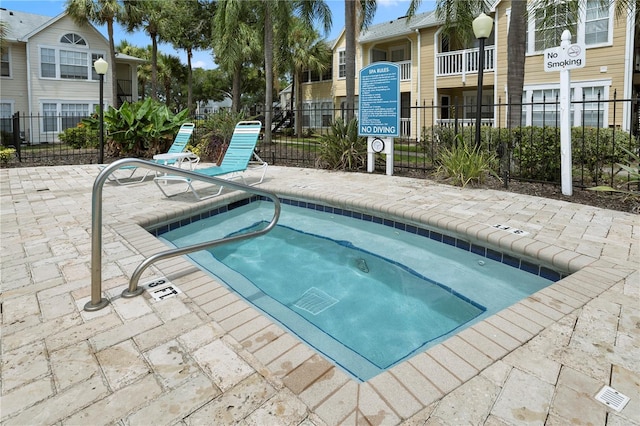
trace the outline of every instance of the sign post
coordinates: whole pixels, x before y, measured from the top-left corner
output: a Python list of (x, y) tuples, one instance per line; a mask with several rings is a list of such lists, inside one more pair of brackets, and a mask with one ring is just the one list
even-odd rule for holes
[(561, 46), (544, 50), (544, 72), (551, 72), (560, 71), (560, 126), (561, 148), (561, 186), (563, 195), (572, 196), (572, 159), (571, 136), (570, 95), (570, 69), (583, 68), (586, 64), (585, 46), (581, 44), (570, 44), (571, 34), (567, 29), (561, 35)]
[(399, 136), (400, 122), (400, 100), (399, 96), (400, 90), (399, 65), (388, 62), (376, 62), (362, 69), (359, 76), (359, 115), (358, 136), (368, 136), (367, 171), (371, 173), (375, 168), (375, 153), (382, 153), (386, 155), (386, 175), (393, 175), (393, 138)]

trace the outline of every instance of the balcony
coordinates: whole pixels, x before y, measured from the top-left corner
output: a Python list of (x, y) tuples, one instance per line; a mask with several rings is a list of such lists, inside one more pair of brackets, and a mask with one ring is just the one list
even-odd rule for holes
[[(466, 74), (475, 74), (478, 72), (479, 56), (479, 48), (468, 49), (441, 53), (436, 55), (437, 67), (437, 76), (449, 76), (462, 75), (464, 82)], [(484, 53), (484, 71), (494, 71), (495, 61), (495, 46), (486, 46)]]

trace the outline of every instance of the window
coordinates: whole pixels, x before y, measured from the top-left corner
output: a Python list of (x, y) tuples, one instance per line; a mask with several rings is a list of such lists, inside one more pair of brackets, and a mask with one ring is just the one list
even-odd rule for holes
[(61, 50), (60, 53), (60, 77), (64, 79), (77, 79), (88, 80), (88, 72), (87, 53)]
[(42, 125), (43, 132), (58, 132), (57, 119), (57, 104), (53, 103), (44, 103), (43, 106), (43, 127)]
[(80, 36), (76, 34), (72, 33), (68, 33), (68, 34), (63, 35), (60, 41), (61, 43), (78, 45), (82, 46), (86, 46), (86, 43), (84, 39)]
[[(68, 128), (76, 127), (79, 122), (90, 115), (90, 103), (73, 103), (51, 102), (42, 103), (42, 111), (43, 115), (42, 132), (60, 132)], [(91, 105), (95, 108), (96, 105)]]
[(61, 104), (61, 123), (62, 125), (61, 130), (77, 126), (81, 119), (89, 116), (89, 104)]
[[(603, 101), (604, 87), (600, 86), (601, 87), (588, 87), (582, 88), (582, 94), (585, 102), (583, 105), (583, 118), (585, 126), (594, 127), (602, 127), (604, 122), (604, 103), (598, 101), (598, 100)], [(595, 101), (593, 102), (587, 102), (589, 101)]]
[(0, 60), (0, 76), (5, 77), (10, 77), (11, 75), (10, 59), (8, 47), (5, 51), (1, 53)]
[(41, 76), (48, 78), (56, 78), (56, 69), (55, 50), (48, 48), (41, 48)]
[(51, 47), (42, 47), (40, 50), (40, 65), (42, 78), (56, 78), (74, 80), (99, 80), (99, 77), (93, 68), (93, 63), (99, 58), (104, 56), (104, 54), (93, 52), (55, 48)]
[(600, 44), (609, 42), (609, 6), (603, 6), (599, 0), (587, 0), (586, 8), (585, 29), (585, 44), (588, 45)]
[(560, 94), (559, 89), (554, 89), (534, 90), (528, 100), (533, 105), (530, 105), (532, 112), (531, 126), (556, 126), (556, 118), (558, 118), (559, 107), (558, 103)]
[[(535, 42), (534, 47), (535, 51), (542, 51), (548, 48), (560, 45), (561, 37), (562, 33), (566, 27), (568, 8), (567, 3), (559, 3), (554, 6), (552, 6), (547, 9), (537, 11), (535, 18)], [(572, 42), (575, 42), (576, 30), (575, 26), (569, 30), (572, 32)]]
[(339, 50), (338, 53), (339, 74), (339, 78), (346, 78), (346, 52), (343, 50)]
[[(571, 126), (579, 126), (584, 125), (590, 127), (608, 127), (607, 118), (609, 89), (610, 81), (602, 80), (601, 85), (593, 86), (579, 83), (571, 88), (570, 97), (571, 101), (570, 114)], [(558, 85), (537, 89), (523, 89), (522, 125), (544, 126), (555, 126), (561, 124), (555, 120), (560, 118), (559, 100), (560, 92)]]
[(4, 103), (0, 103), (0, 131), (4, 132), (13, 133), (12, 120), (12, 104), (3, 102)]
[(386, 61), (386, 52), (382, 50), (377, 49), (373, 49), (372, 52), (372, 62), (375, 62)]

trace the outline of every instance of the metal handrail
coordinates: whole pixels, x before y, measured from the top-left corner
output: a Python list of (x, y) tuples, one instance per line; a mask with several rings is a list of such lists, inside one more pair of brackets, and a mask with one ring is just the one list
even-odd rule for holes
[(104, 168), (94, 182), (92, 193), (92, 234), (91, 267), (91, 300), (85, 304), (84, 311), (97, 311), (108, 305), (109, 301), (102, 297), (101, 283), (102, 279), (102, 193), (104, 184), (110, 174), (116, 170), (124, 166), (134, 165), (174, 175), (179, 175), (221, 186), (244, 191), (271, 199), (274, 204), (274, 214), (269, 224), (261, 230), (212, 241), (199, 243), (191, 246), (171, 249), (151, 256), (143, 261), (135, 270), (130, 280), (129, 288), (123, 291), (122, 297), (133, 297), (140, 294), (145, 290), (137, 287), (139, 279), (144, 270), (154, 262), (227, 243), (255, 237), (265, 234), (275, 227), (280, 215), (281, 208), (279, 199), (274, 193), (257, 189), (253, 187), (223, 179), (207, 176), (194, 172), (135, 158), (125, 158), (114, 162)]

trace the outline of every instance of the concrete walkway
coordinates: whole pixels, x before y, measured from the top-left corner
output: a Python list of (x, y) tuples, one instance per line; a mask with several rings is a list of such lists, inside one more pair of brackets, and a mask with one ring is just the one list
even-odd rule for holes
[[(270, 167), (261, 188), (289, 198), (303, 197), (342, 208), (376, 211), (377, 215), (435, 227), (460, 238), (527, 259), (538, 259), (572, 275), (362, 384), (356, 381), (183, 258), (168, 259), (149, 269), (140, 282), (165, 275), (184, 292), (178, 296), (157, 302), (147, 293), (130, 299), (120, 296), (137, 264), (164, 246), (141, 227), (167, 222), (234, 195), (198, 203), (188, 193), (166, 200), (151, 181), (123, 187), (108, 183), (104, 189), (102, 286), (110, 305), (94, 313), (82, 310), (90, 295), (91, 255), (91, 190), (99, 169), (91, 165), (11, 169), (1, 169), (1, 280), (2, 284), (1, 399), (0, 421), (3, 425), (78, 424), (134, 424), (356, 425), (567, 424), (640, 425), (640, 216), (553, 200), (495, 191), (449, 187), (418, 179), (276, 167)], [(606, 384), (632, 399), (620, 413), (593, 397)], [(495, 228), (498, 223), (529, 232), (520, 236)], [(213, 189), (198, 181), (204, 191)]]

